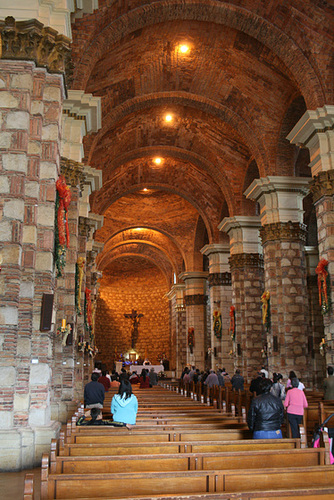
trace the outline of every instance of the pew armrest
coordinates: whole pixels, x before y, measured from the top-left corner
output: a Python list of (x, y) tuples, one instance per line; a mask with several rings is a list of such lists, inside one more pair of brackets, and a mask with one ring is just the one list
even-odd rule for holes
[(24, 494), (23, 499), (26, 500), (34, 500), (34, 475), (29, 473), (28, 472), (25, 476), (24, 485)]

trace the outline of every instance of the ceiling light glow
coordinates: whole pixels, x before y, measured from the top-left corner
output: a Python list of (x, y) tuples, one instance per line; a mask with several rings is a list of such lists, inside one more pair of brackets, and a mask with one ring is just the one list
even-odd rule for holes
[(157, 165), (160, 165), (162, 163), (162, 159), (159, 157), (158, 157), (154, 159), (154, 163)]
[(189, 48), (189, 46), (185, 44), (184, 44), (180, 46), (180, 52), (184, 54), (188, 52)]
[(172, 120), (172, 115), (168, 114), (165, 116), (165, 121), (167, 122), (171, 122)]

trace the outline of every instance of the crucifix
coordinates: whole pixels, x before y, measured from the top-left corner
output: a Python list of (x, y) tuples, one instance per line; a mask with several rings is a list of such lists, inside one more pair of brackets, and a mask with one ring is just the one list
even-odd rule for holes
[(140, 320), (140, 318), (144, 316), (142, 313), (138, 314), (136, 310), (132, 309), (132, 310), (131, 314), (124, 314), (124, 317), (132, 320), (131, 342), (131, 347), (135, 349), (135, 345), (138, 338), (138, 328)]

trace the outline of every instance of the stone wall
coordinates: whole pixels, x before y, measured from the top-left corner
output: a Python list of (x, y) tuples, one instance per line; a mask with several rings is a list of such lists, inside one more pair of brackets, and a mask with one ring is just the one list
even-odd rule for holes
[(149, 269), (145, 268), (145, 272), (138, 271), (133, 273), (129, 272), (111, 276), (104, 273), (101, 283), (96, 316), (96, 341), (100, 354), (96, 357), (108, 366), (112, 370), (116, 352), (123, 355), (131, 350), (131, 320), (124, 317), (124, 314), (131, 313), (132, 309), (144, 315), (140, 320), (138, 339), (135, 349), (138, 355), (143, 357), (147, 356), (153, 364), (159, 361), (159, 355), (165, 353), (170, 360), (170, 353), (171, 341), (169, 317), (169, 304), (165, 294), (169, 291), (166, 282), (161, 272), (156, 267)]

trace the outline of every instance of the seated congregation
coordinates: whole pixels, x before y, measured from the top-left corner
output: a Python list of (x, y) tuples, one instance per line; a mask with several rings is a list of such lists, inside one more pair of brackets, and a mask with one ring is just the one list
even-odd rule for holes
[[(140, 383), (131, 384), (131, 373), (112, 374), (120, 382), (118, 387), (105, 388), (94, 373), (85, 388), (85, 403), (81, 405), (61, 433), (60, 438), (52, 441), (50, 456), (45, 454), (42, 461), (41, 500), (58, 498), (62, 499), (77, 498), (123, 499), (136, 497), (147, 500), (156, 496), (171, 500), (185, 496), (192, 499), (203, 498), (227, 499), (302, 498), (332, 498), (334, 494), (334, 470), (332, 466), (329, 440), (327, 430), (321, 430), (318, 448), (312, 445), (311, 420), (307, 421), (307, 411), (321, 405), (334, 413), (334, 401), (324, 399), (324, 392), (299, 388), (299, 379), (290, 373), (289, 382), (284, 386), (281, 374), (274, 374), (273, 381), (266, 377), (267, 373), (260, 371), (253, 391), (254, 385), (243, 382), (244, 388), (235, 389), (234, 384), (240, 385), (242, 376), (239, 369), (231, 378), (223, 369), (219, 375), (224, 383), (219, 383), (218, 375), (212, 370), (200, 375), (202, 380), (189, 380), (189, 374), (197, 368), (189, 368), (180, 380), (168, 380), (143, 388)], [(25, 500), (33, 500), (33, 487), (31, 478), (27, 474), (25, 488)], [(104, 397), (92, 403), (92, 395), (99, 395), (100, 386)], [(332, 382), (329, 374), (325, 387)], [(210, 384), (213, 374), (217, 383)]]

